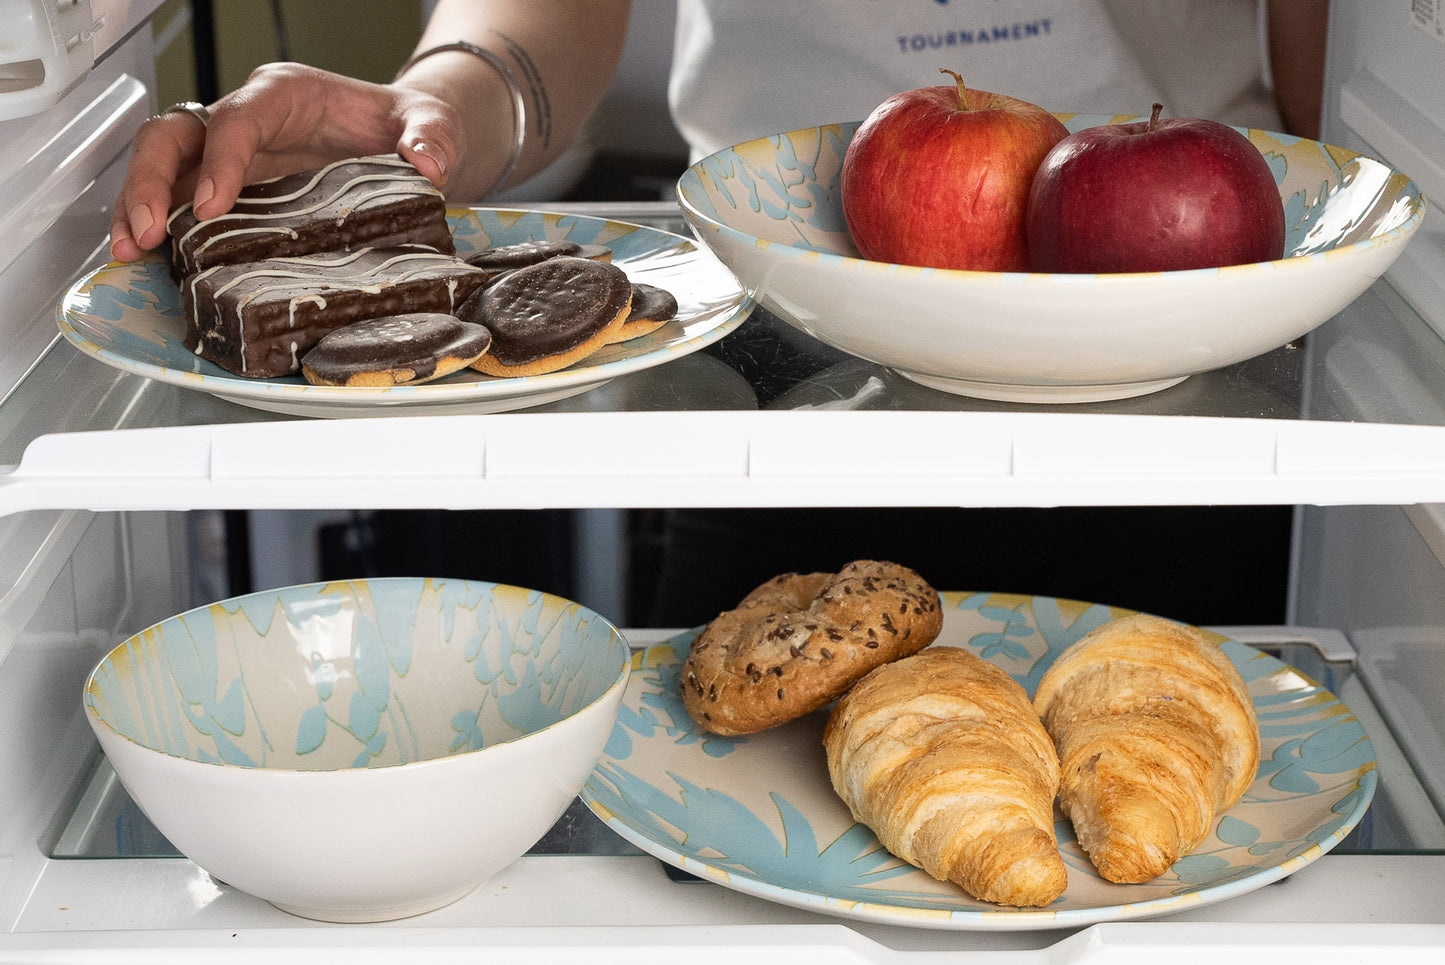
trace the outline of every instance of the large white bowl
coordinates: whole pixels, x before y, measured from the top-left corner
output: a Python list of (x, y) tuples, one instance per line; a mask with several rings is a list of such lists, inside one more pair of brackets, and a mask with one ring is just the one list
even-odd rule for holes
[[(803, 331), (838, 349), (886, 366), (924, 385), (972, 397), (1027, 402), (1078, 402), (1125, 398), (1163, 389), (1195, 374), (1251, 358), (1302, 336), (1344, 308), (1384, 272), (1422, 222), (1426, 205), (1415, 182), (1386, 165), (1348, 150), (1268, 131), (1241, 129), (1264, 154), (1274, 172), (1287, 216), (1286, 258), (1272, 262), (1192, 271), (1110, 274), (989, 273), (911, 267), (861, 260), (848, 234), (838, 190), (842, 160), (857, 123), (797, 130), (736, 145), (694, 164), (678, 181), (679, 203), (694, 230), (763, 306)], [(1130, 119), (1097, 115), (1057, 115), (1070, 130)]]
[(122, 642), (91, 672), (83, 696), (88, 719), (121, 782), (150, 820), (180, 851), (220, 880), (298, 915), (332, 921), (388, 920), (425, 912), (459, 899), (524, 853), (556, 821), (589, 775), (611, 732), (631, 666), (627, 642), (607, 620), (574, 602), (519, 587), (451, 580), (385, 579), (304, 585), (243, 596), (174, 616)]

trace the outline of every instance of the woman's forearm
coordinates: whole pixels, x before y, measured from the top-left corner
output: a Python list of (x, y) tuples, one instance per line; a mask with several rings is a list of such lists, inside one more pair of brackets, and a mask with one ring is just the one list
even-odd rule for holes
[[(565, 150), (600, 103), (615, 72), (625, 38), (629, 4), (626, 0), (440, 0), (416, 51), (460, 40), (486, 49), (501, 60), (521, 90), (527, 131), (520, 159), (507, 180), (515, 185), (543, 168)], [(446, 172), (446, 192), (457, 201), (476, 200), (494, 187), (509, 165), (516, 142), (511, 92), (501, 71), (484, 59), (463, 51), (449, 51), (424, 58), (406, 69), (396, 83), (435, 95), (456, 110), (460, 143), (445, 146), (438, 153), (455, 158), (453, 169)]]

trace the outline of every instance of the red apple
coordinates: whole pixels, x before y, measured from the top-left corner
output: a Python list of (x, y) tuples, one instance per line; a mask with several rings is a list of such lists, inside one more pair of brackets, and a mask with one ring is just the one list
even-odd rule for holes
[(943, 70), (954, 77), (956, 84), (920, 88), (895, 94), (876, 108), (858, 128), (846, 151), (841, 174), (841, 199), (848, 228), (861, 255), (866, 259), (917, 266), (992, 271), (1023, 271), (1030, 267), (1023, 231), (1027, 199), (1034, 174), (1045, 154), (1068, 133), (1054, 116), (1032, 103), (988, 91), (967, 89), (956, 72)]
[(1161, 105), (1155, 104), (1149, 121), (1091, 127), (1065, 137), (1048, 153), (1035, 177), (1028, 205), (1027, 232), (1035, 271), (1085, 273), (1177, 270), (1226, 266), (1282, 258), (1286, 226), (1282, 202), (1271, 170), (1260, 151), (1243, 135), (1223, 123), (1197, 118), (1160, 119)]

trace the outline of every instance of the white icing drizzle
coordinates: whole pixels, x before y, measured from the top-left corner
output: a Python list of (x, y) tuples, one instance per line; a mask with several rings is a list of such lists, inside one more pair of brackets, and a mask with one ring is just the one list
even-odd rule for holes
[[(274, 279), (274, 283), (261, 285), (237, 300), (231, 317), (231, 325), (237, 334), (240, 361), (243, 374), (246, 369), (246, 343), (242, 315), (251, 303), (304, 285), (306, 291), (288, 300), (288, 327), (295, 329), (297, 308), (309, 302), (325, 309), (326, 297), (315, 289), (340, 281), (349, 289), (378, 294), (393, 285), (423, 277), (437, 269), (473, 268), (451, 257), (419, 245), (397, 247), (401, 250), (370, 267), (359, 270), (357, 274), (336, 279), (303, 268), (339, 269), (368, 257), (380, 249), (365, 248), (332, 256), (303, 256), (271, 259), (264, 263), (253, 263), (214, 289), (211, 295), (212, 302), (239, 284), (259, 278)], [(218, 273), (234, 272), (239, 266), (222, 265), (209, 268), (195, 275), (191, 281), (193, 286)], [(458, 279), (449, 276), (446, 280), (449, 304), (454, 308)], [(394, 273), (383, 281), (368, 285), (361, 281), (379, 274)], [(416, 262), (399, 270), (396, 266)], [(471, 269), (484, 275), (484, 269)]]
[[(212, 297), (218, 296), (243, 282), (260, 277), (279, 279), (278, 283), (269, 287), (257, 289), (257, 293), (268, 293), (288, 287), (287, 280), (297, 280), (312, 284), (323, 284), (327, 279), (313, 271), (305, 271), (307, 267), (326, 269), (342, 268), (365, 258), (379, 249), (363, 248), (350, 252), (336, 253), (330, 258), (323, 256), (303, 256), (274, 258), (263, 262), (248, 263), (244, 266), (214, 266), (195, 275), (193, 285), (216, 274), (241, 267), (245, 268), (214, 290)], [(418, 249), (414, 251), (402, 251), (369, 268), (361, 270), (356, 278), (368, 278), (406, 261), (422, 261), (432, 263), (415, 267), (408, 277), (431, 267), (455, 267), (456, 259), (422, 246), (404, 246)]]
[[(278, 211), (260, 212), (243, 212), (235, 210), (216, 218), (197, 222), (180, 239), (182, 244), (192, 238), (197, 232), (213, 228), (218, 224), (248, 221), (274, 221), (278, 219), (289, 219), (312, 214), (335, 203), (356, 185), (377, 180), (399, 182), (386, 189), (367, 194), (366, 201), (391, 195), (406, 196), (412, 193), (407, 182), (417, 179), (389, 175), (383, 176), (369, 175), (352, 179), (341, 186), (331, 194), (318, 199), (310, 205)], [(222, 240), (230, 239), (247, 230), (254, 231), (259, 229), (228, 228), (208, 237), (201, 243), (200, 247), (208, 247)], [(271, 203), (276, 199), (265, 199)]]
[[(289, 194), (265, 198), (239, 198), (237, 204), (282, 203), (297, 200), (313, 189), (333, 170), (348, 165), (361, 165), (383, 166), (405, 169), (408, 173), (390, 176), (394, 179), (420, 180), (425, 186), (424, 191), (438, 196), (442, 193), (416, 172), (414, 166), (398, 157), (389, 157), (381, 156), (337, 161), (318, 169), (305, 185)], [(282, 178), (274, 178), (260, 183), (274, 183)]]
[[(204, 221), (198, 220), (176, 243), (181, 246), (202, 230), (210, 230), (218, 225), (249, 221), (264, 221), (308, 215), (335, 203), (348, 192), (368, 183), (381, 182), (386, 185), (364, 195), (342, 215), (343, 219), (362, 205), (380, 198), (420, 194), (442, 197), (442, 193), (423, 177), (407, 162), (399, 158), (366, 158), (335, 162), (317, 170), (302, 187), (287, 194), (270, 197), (238, 197), (235, 207), (229, 213)], [(395, 173), (380, 171), (363, 171), (308, 205), (267, 212), (248, 212), (241, 209), (249, 205), (284, 205), (297, 201), (319, 186), (329, 173), (345, 166), (407, 168), (411, 173)], [(201, 251), (223, 240), (231, 239), (242, 233), (284, 229), (230, 227), (217, 232), (199, 243), (196, 250)], [(189, 202), (176, 209), (167, 219), (168, 230), (178, 216), (192, 207)], [(193, 263), (194, 253), (186, 258)], [(285, 228), (295, 238), (294, 230)]]
[(314, 293), (297, 297), (290, 300), (288, 312), (288, 327), (295, 328), (295, 317), (298, 306), (305, 304), (313, 304), (320, 310), (324, 310), (327, 303), (323, 295)]
[(293, 240), (298, 237), (298, 232), (293, 228), (281, 225), (270, 225), (245, 228), (235, 228), (219, 234), (203, 241), (193, 249), (187, 258), (191, 263), (195, 262), (196, 256), (203, 252), (216, 242), (224, 238), (228, 239), (247, 234), (259, 234), (284, 235)]

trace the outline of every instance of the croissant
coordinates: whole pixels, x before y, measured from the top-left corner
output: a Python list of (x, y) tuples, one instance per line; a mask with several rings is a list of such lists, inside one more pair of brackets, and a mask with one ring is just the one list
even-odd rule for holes
[(1102, 876), (1117, 883), (1150, 881), (1199, 845), (1212, 829), (1216, 816), (1236, 803), (1254, 779), (1259, 763), (1259, 729), (1254, 707), (1241, 676), (1223, 652), (1192, 628), (1149, 615), (1132, 615), (1100, 626), (1066, 650), (1042, 676), (1033, 703), (1057, 747), (1061, 766), (1060, 805), (1072, 823), (1080, 845)]
[(840, 699), (827, 723), (823, 737), (831, 783), (857, 820), (871, 828), (889, 851), (941, 880), (954, 882), (975, 898), (1015, 906), (1045, 906), (1063, 893), (1068, 879), (1054, 833), (1053, 804), (1060, 775), (1054, 749), (1023, 689), (1005, 671), (957, 647), (933, 647), (873, 670)]

